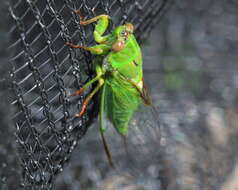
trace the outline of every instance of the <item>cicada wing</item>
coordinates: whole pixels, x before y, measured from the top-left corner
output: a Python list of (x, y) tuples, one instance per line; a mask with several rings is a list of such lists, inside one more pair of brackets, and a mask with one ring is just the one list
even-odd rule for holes
[(152, 168), (159, 168), (161, 150), (160, 152), (160, 126), (158, 117), (158, 113), (153, 106), (149, 106), (141, 105), (138, 109), (134, 114), (129, 124), (128, 134), (125, 136), (119, 135), (115, 129), (112, 125), (108, 123), (109, 126), (105, 132), (105, 138), (108, 144), (112, 157), (112, 159), (117, 170), (129, 173), (134, 176), (141, 175), (146, 175), (148, 176), (147, 172)]

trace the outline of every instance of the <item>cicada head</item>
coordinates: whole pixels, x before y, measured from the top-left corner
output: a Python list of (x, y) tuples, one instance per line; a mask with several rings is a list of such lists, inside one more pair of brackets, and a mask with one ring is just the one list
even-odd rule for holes
[(125, 30), (130, 34), (132, 34), (134, 30), (134, 28), (133, 24), (129, 23), (126, 23), (125, 26)]
[(124, 38), (126, 40), (130, 34), (132, 34), (134, 30), (134, 26), (130, 23), (125, 23), (127, 24), (122, 25), (118, 27), (117, 26), (116, 32), (116, 36), (119, 38)]
[(133, 25), (130, 23), (126, 23), (126, 24), (119, 26), (115, 29), (114, 34), (116, 38), (116, 40), (112, 45), (112, 50), (116, 52), (121, 51), (125, 46), (125, 44), (130, 34), (131, 35), (133, 33), (134, 29)]

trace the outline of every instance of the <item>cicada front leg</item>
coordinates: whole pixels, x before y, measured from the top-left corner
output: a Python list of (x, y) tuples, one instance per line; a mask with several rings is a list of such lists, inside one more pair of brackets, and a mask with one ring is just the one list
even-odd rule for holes
[(98, 22), (97, 23), (95, 27), (94, 34), (94, 40), (98, 43), (103, 43), (108, 40), (109, 35), (103, 36), (103, 35), (108, 27), (109, 21), (109, 15), (107, 15), (103, 14), (90, 19), (84, 21), (83, 18), (84, 18), (81, 13), (80, 10), (73, 11), (80, 16), (80, 24), (82, 25), (86, 25), (90, 24), (94, 22)]
[(109, 51), (111, 47), (110, 46), (105, 44), (105, 42), (109, 39), (110, 35), (103, 36), (104, 33), (108, 27), (109, 20), (109, 16), (103, 14), (90, 19), (85, 21), (83, 21), (83, 17), (78, 9), (75, 13), (80, 15), (80, 24), (85, 25), (90, 24), (97, 21), (94, 32), (94, 40), (100, 45), (97, 45), (89, 47), (80, 45), (76, 45), (72, 43), (68, 42), (65, 42), (65, 46), (66, 45), (72, 48), (81, 48), (87, 51), (90, 51), (91, 54), (102, 55), (100, 54), (105, 54)]

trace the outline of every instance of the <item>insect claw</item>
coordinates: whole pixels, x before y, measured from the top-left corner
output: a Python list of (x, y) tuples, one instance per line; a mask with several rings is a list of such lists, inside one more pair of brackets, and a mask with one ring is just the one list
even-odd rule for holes
[(86, 109), (86, 104), (83, 104), (82, 107), (81, 111), (79, 112), (81, 113), (76, 114), (75, 117), (80, 117), (85, 113)]
[(75, 117), (80, 117), (80, 114), (75, 114)]
[(84, 48), (84, 47), (80, 45), (76, 45), (72, 43), (68, 42), (65, 42), (65, 46), (66, 45), (72, 48)]
[(80, 19), (80, 25), (84, 25), (85, 23), (83, 20), (84, 17), (82, 15), (80, 9), (72, 11), (74, 12), (74, 13), (79, 15)]
[(75, 45), (67, 41), (66, 43), (65, 41), (65, 45), (70, 46), (68, 47), (74, 48), (75, 46)]
[(82, 110), (79, 114), (79, 117), (81, 117), (85, 111)]
[(67, 41), (64, 43), (64, 44), (69, 46), (71, 43)]
[(77, 118), (83, 117), (81, 116), (85, 113), (81, 111), (81, 112), (75, 115), (75, 117), (79, 117)]
[(80, 9), (79, 9), (72, 11), (76, 14), (80, 14), (79, 15), (81, 14)]
[(85, 89), (81, 88), (75, 92), (74, 93), (69, 95), (70, 97), (73, 96), (80, 95), (84, 90)]

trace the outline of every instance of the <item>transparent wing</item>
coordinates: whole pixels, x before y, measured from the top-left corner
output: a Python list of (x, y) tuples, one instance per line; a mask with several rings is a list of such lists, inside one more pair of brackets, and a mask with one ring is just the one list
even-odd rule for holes
[(121, 171), (126, 172), (134, 176), (138, 176), (149, 175), (150, 171), (153, 170), (158, 169), (160, 161), (160, 127), (157, 110), (153, 106), (149, 106), (141, 105), (135, 113), (133, 117), (130, 122), (129, 126), (128, 135), (124, 137), (118, 134), (113, 126), (108, 122), (106, 123), (107, 129), (104, 133), (108, 146), (112, 156), (112, 160), (117, 170)]

